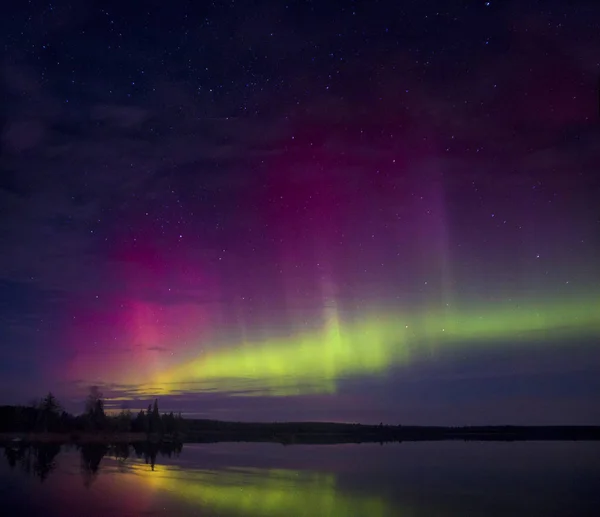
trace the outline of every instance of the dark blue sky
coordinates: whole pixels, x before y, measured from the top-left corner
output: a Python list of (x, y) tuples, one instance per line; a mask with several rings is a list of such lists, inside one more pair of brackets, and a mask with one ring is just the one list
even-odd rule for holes
[(200, 415), (246, 420), (301, 419), (435, 423), (599, 423), (600, 249), (598, 79), (600, 75), (600, 8), (593, 2), (309, 2), (84, 2), (20, 2), (2, 8), (0, 85), (0, 195), (0, 403), (25, 403), (51, 388), (71, 411), (80, 410), (87, 386), (99, 383), (113, 406), (145, 406), (149, 398), (160, 395), (163, 407)]

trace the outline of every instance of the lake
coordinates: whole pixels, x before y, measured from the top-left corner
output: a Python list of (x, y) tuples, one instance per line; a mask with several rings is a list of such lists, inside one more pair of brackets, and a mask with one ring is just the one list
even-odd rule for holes
[(339, 516), (398, 517), (469, 516), (569, 516), (600, 515), (600, 444), (591, 442), (421, 442), (413, 443), (310, 446), (246, 443), (186, 444), (179, 450), (149, 446), (120, 446), (116, 448), (100, 445), (5, 448), (0, 458), (0, 513), (3, 517), (22, 516), (34, 517), (225, 516)]

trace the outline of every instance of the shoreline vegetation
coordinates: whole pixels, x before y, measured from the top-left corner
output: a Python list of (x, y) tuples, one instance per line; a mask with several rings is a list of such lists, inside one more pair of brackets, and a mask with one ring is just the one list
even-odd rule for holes
[(83, 414), (75, 416), (65, 411), (52, 393), (28, 406), (0, 406), (0, 443), (81, 444), (116, 444), (139, 443), (164, 444), (235, 442), (271, 442), (285, 445), (300, 444), (334, 444), (453, 440), (476, 441), (600, 441), (600, 426), (469, 426), (457, 427), (390, 425), (371, 425), (344, 423), (310, 422), (266, 423), (234, 422), (183, 418), (181, 414), (160, 413), (157, 398), (144, 410), (134, 413), (126, 408), (117, 413), (106, 413), (103, 396), (95, 385), (89, 390)]

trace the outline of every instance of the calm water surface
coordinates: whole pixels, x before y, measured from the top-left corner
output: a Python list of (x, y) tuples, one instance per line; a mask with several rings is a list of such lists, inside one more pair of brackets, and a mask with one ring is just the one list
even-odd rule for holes
[(600, 444), (583, 442), (541, 443), (484, 443), (438, 442), (378, 445), (302, 446), (286, 447), (274, 444), (230, 444), (184, 445), (182, 451), (166, 451), (88, 446), (83, 450), (72, 447), (5, 449), (0, 460), (0, 516), (84, 517), (109, 516), (341, 516), (402, 516), (559, 516), (600, 515)]

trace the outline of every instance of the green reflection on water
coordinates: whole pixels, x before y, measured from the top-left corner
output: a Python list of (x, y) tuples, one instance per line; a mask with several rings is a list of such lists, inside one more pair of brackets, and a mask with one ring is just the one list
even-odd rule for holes
[(384, 497), (347, 491), (340, 487), (334, 474), (291, 470), (247, 468), (228, 468), (221, 470), (183, 470), (173, 467), (167, 467), (151, 472), (145, 464), (131, 464), (131, 470), (142, 479), (146, 487), (165, 492), (189, 503), (219, 511), (234, 512), (242, 515), (271, 516), (306, 515), (323, 515), (334, 516), (363, 515), (373, 517), (379, 517), (391, 515), (408, 515), (395, 509)]

